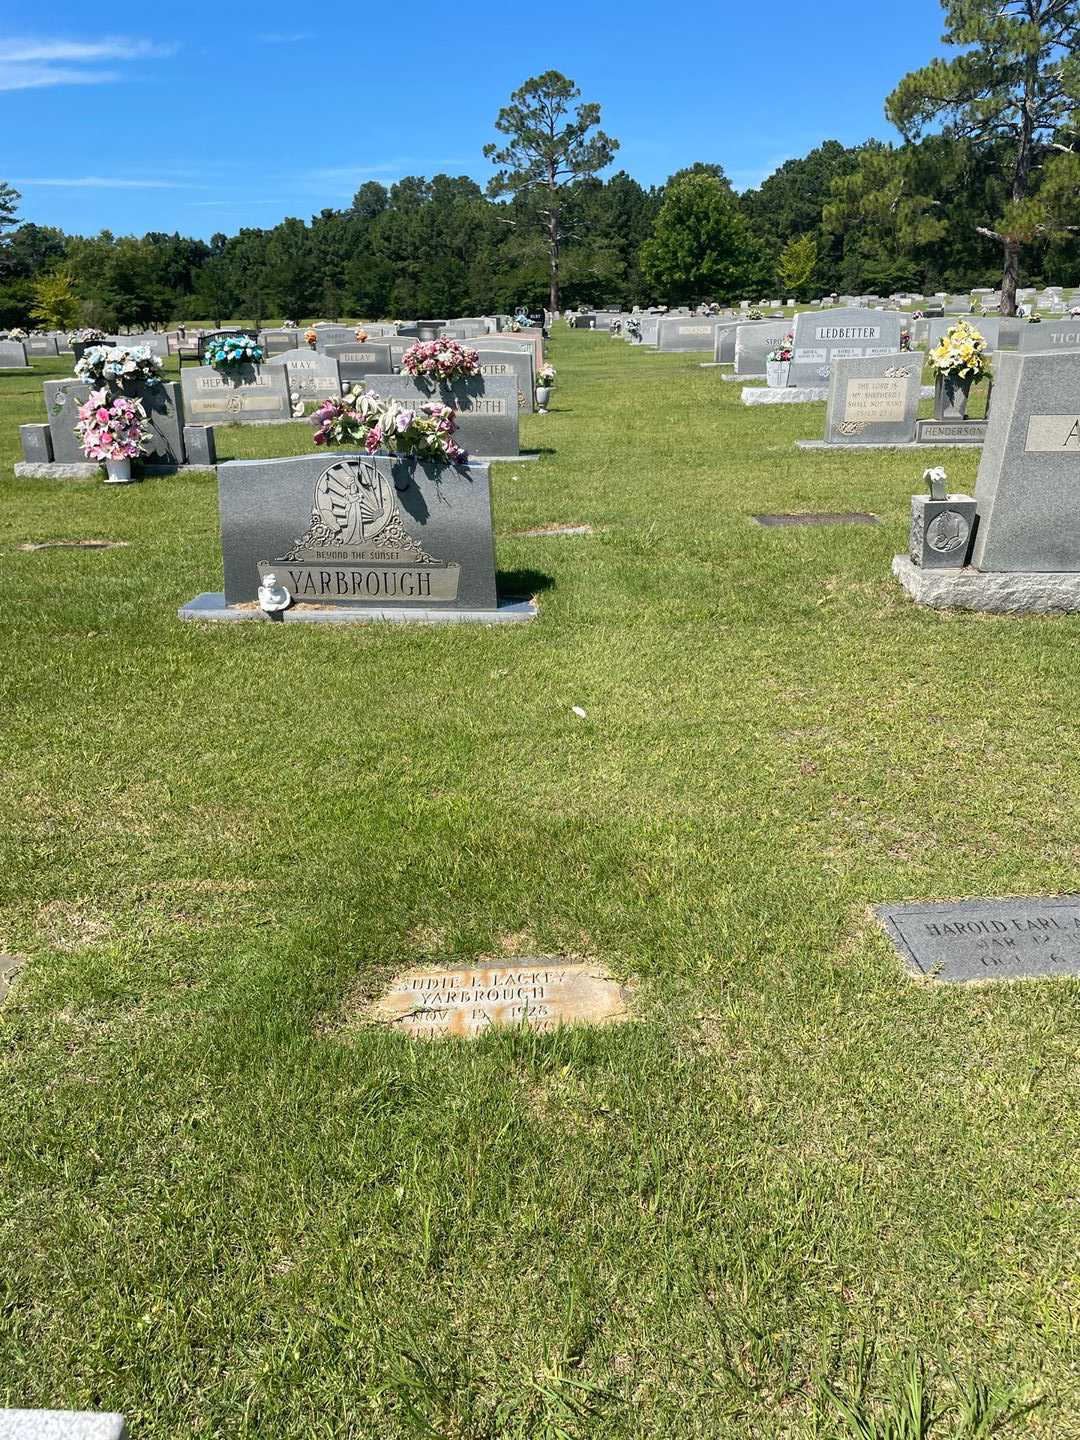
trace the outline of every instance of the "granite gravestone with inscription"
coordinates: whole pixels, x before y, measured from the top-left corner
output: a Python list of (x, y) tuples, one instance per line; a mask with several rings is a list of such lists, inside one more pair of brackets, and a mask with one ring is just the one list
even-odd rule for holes
[(321, 352), (337, 361), (341, 380), (345, 386), (366, 379), (367, 375), (392, 372), (394, 365), (390, 343), (360, 342), (354, 339), (351, 343), (326, 345)]
[(244, 424), (291, 419), (292, 414), (286, 370), (282, 365), (253, 366), (244, 364), (221, 372), (211, 367), (190, 367), (181, 371), (184, 405), (190, 422), (203, 425), (235, 423)]
[[(149, 464), (180, 465), (186, 461), (183, 434), (185, 421), (184, 404), (180, 388), (174, 381), (160, 381), (153, 384), (127, 384), (123, 392), (142, 403), (151, 434), (140, 458)], [(88, 398), (91, 388), (89, 383), (76, 380), (44, 381), (44, 394), (54, 461), (59, 464), (86, 463), (86, 457), (74, 428), (78, 419), (78, 409)]]
[(825, 440), (831, 445), (904, 444), (913, 442), (921, 387), (921, 357), (898, 353), (892, 355), (855, 359), (837, 359), (831, 366), (827, 404)]
[(416, 1039), (476, 1037), (495, 1027), (520, 1027), (543, 1032), (573, 1023), (612, 1024), (630, 1019), (627, 990), (596, 965), (563, 963), (534, 957), (440, 971), (422, 970), (409, 972), (394, 978), (387, 993), (372, 1006), (368, 1016)]
[(812, 313), (804, 313), (795, 317), (792, 361), (789, 376), (789, 384), (795, 386), (821, 386), (829, 377), (832, 362), (839, 359), (872, 357), (898, 353), (900, 349), (901, 318), (898, 312), (872, 311), (851, 307)]
[(41, 358), (52, 358), (58, 356), (59, 352), (57, 342), (54, 337), (46, 335), (31, 335), (25, 343), (30, 356)]
[(508, 348), (504, 350), (485, 349), (480, 358), (480, 373), (486, 380), (502, 378), (514, 380), (517, 385), (519, 412), (533, 414), (535, 386), (532, 352), (521, 349)]
[(265, 575), (272, 572), (298, 602), (379, 610), (411, 608), (490, 611), (498, 608), (488, 468), (484, 465), (440, 466), (407, 458), (326, 452), (294, 458), (229, 462), (218, 467), (225, 605), (236, 606), (254, 601)]
[(658, 349), (663, 352), (714, 351), (714, 323), (707, 317), (672, 317), (661, 322), (658, 334)]
[(457, 429), (454, 439), (472, 455), (494, 457), (519, 455), (517, 383), (514, 379), (478, 376), (439, 385), (401, 375), (372, 375), (364, 382), (372, 393), (410, 405), (417, 405), (427, 401), (438, 401), (454, 409)]
[(993, 404), (976, 485), (978, 525), (971, 563), (983, 571), (1080, 572), (1080, 351), (1053, 354), (999, 353)]
[(342, 387), (337, 360), (323, 352), (316, 352), (305, 346), (286, 351), (271, 357), (266, 363), (266, 368), (284, 364), (287, 374), (290, 397), (296, 396), (309, 413), (316, 406), (326, 399), (340, 397)]
[(768, 323), (753, 322), (737, 325), (734, 348), (734, 374), (742, 376), (765, 376), (767, 372), (767, 355), (781, 346), (788, 331), (787, 321)]
[(875, 912), (903, 960), (916, 974), (951, 983), (1080, 975), (1080, 896), (931, 902), (878, 907)]
[(1018, 327), (1016, 348), (1022, 353), (1033, 353), (1043, 351), (1058, 353), (1080, 350), (1080, 318), (1035, 323), (1023, 322)]

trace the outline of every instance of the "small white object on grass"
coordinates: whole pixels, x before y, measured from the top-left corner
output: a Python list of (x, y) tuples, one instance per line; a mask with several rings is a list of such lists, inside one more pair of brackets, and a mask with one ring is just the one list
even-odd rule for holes
[(572, 707), (572, 712), (581, 719), (587, 718), (587, 713), (585, 709), (577, 705)]
[(286, 587), (277, 583), (277, 577), (275, 573), (269, 573), (263, 576), (263, 582), (258, 589), (258, 597), (260, 606), (266, 613), (275, 613), (285, 610), (292, 603), (292, 596)]

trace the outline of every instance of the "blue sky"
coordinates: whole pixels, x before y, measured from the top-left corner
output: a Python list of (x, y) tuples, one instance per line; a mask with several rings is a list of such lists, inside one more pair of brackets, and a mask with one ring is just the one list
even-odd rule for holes
[(622, 142), (616, 163), (647, 185), (696, 160), (722, 163), (738, 190), (754, 185), (778, 165), (830, 137), (852, 145), (870, 136), (896, 139), (883, 116), (883, 98), (903, 74), (941, 51), (940, 0), (758, 0), (551, 0), (366, 7), (224, 0), (98, 9), (62, 0), (47, 5), (6, 0), (0, 15), (0, 175), (22, 192), (21, 218), (79, 233), (166, 231), (205, 236), (345, 206), (364, 179), (390, 182), (406, 174), (468, 174), (483, 183), (492, 169), (481, 154), (497, 112), (515, 86), (545, 68), (561, 69), (603, 107), (603, 127)]

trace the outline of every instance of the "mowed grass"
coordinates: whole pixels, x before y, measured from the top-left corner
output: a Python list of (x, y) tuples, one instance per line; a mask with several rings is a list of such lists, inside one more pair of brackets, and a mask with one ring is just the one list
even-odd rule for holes
[[(953, 489), (973, 488), (978, 452), (797, 452), (794, 439), (822, 434), (823, 406), (752, 410), (695, 355), (656, 355), (592, 333), (558, 331), (550, 348), (560, 379), (551, 414), (522, 419), (522, 442), (542, 459), (493, 471), (498, 560), (505, 591), (539, 595), (541, 618), (526, 627), (198, 627), (177, 622), (177, 605), (221, 583), (215, 482), (204, 476), (123, 487), (13, 479), (18, 422), (43, 418), (40, 381), (63, 361), (0, 377), (3, 729), (0, 948), (26, 963), (0, 1013), (0, 1405), (120, 1409), (135, 1440), (185, 1436), (332, 1437), (848, 1437), (868, 1414), (896, 1418), (921, 1370), (943, 1436), (989, 1434), (974, 1417), (1040, 1400), (1009, 1434), (1080, 1437), (1077, 1270), (1080, 983), (1069, 980), (962, 988), (910, 980), (868, 913), (881, 900), (1080, 890), (1076, 677), (1080, 620), (928, 613), (907, 603), (889, 573), (923, 467), (944, 462)], [(363, 1026), (362, 1006), (399, 967), (510, 955), (589, 956), (635, 982), (635, 1024), (425, 1045)], [(761, 529), (754, 512), (872, 510), (880, 527)], [(226, 456), (304, 451), (306, 427), (220, 432)], [(20, 551), (26, 541), (122, 539), (124, 549)], [(544, 524), (593, 526), (591, 536), (525, 539), (519, 532)]]

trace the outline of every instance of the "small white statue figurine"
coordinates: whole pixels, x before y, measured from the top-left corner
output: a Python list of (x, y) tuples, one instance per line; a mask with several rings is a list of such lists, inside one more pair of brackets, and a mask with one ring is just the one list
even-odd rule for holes
[(277, 583), (277, 577), (275, 573), (269, 573), (263, 576), (263, 582), (258, 589), (258, 595), (259, 603), (264, 612), (273, 614), (287, 609), (292, 602), (292, 596), (286, 587)]

